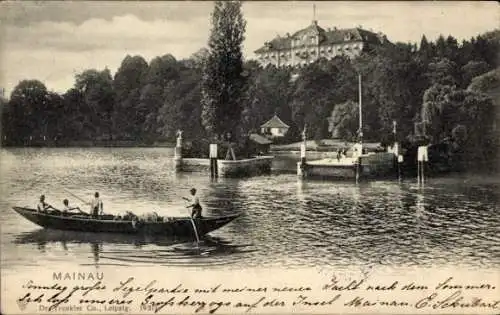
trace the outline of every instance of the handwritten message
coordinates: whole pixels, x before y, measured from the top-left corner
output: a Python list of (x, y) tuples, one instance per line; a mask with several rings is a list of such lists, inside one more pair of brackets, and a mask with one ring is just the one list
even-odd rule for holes
[(236, 285), (233, 280), (231, 286), (224, 282), (207, 281), (207, 285), (199, 285), (205, 281), (198, 281), (196, 286), (181, 282), (168, 283), (166, 279), (146, 280), (133, 276), (108, 280), (102, 276), (85, 277), (85, 285), (77, 284), (78, 280), (67, 280), (60, 274), (54, 274), (51, 280), (44, 282), (29, 280), (22, 284), (16, 302), (21, 310), (35, 308), (40, 312), (87, 313), (192, 313), (208, 314), (227, 313), (264, 313), (303, 312), (322, 312), (334, 310), (360, 313), (381, 309), (388, 313), (400, 312), (417, 313), (443, 312), (450, 313), (476, 312), (497, 313), (500, 309), (500, 300), (495, 282), (475, 281), (462, 282), (451, 276), (423, 282), (400, 279), (374, 279), (364, 276), (357, 278), (340, 277), (334, 274), (324, 278), (319, 282), (297, 284), (296, 280), (287, 284), (287, 278), (271, 285), (250, 285), (243, 281)]

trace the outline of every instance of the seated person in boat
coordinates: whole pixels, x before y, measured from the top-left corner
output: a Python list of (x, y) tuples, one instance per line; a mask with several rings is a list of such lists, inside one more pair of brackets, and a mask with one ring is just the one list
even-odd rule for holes
[(50, 209), (54, 210), (58, 210), (56, 209), (47, 203), (45, 201), (45, 196), (43, 195), (40, 196), (40, 201), (37, 206), (37, 211), (40, 212), (45, 212)]
[(103, 202), (100, 200), (98, 191), (96, 192), (94, 196), (94, 198), (91, 202), (91, 210), (92, 216), (96, 217), (99, 215), (103, 215)]
[(148, 212), (150, 213), (145, 213), (139, 216), (139, 221), (146, 222), (158, 222), (159, 220), (159, 215), (155, 212)]
[(69, 202), (68, 199), (64, 199), (63, 202), (64, 205), (63, 212), (65, 214), (74, 210), (79, 210), (77, 211), (82, 212), (80, 208), (78, 207), (73, 207), (69, 206)]
[(193, 187), (190, 191), (191, 195), (191, 199), (187, 198), (183, 198), (186, 200), (191, 202), (191, 204), (187, 207), (190, 208), (191, 206), (192, 210), (191, 216), (194, 218), (201, 218), (202, 216), (202, 208), (200, 204), (198, 196), (196, 196), (196, 189), (194, 188)]

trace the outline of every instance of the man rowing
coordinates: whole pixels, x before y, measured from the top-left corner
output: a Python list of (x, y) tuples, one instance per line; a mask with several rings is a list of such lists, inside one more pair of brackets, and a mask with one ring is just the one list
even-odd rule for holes
[(69, 202), (68, 199), (64, 199), (63, 202), (64, 205), (63, 212), (66, 213), (70, 212), (74, 210), (78, 210), (80, 212), (84, 212), (78, 207), (73, 207), (69, 206)]
[(45, 201), (45, 197), (46, 196), (42, 195), (40, 196), (40, 200), (37, 206), (37, 211), (40, 212), (45, 212), (50, 209), (56, 210), (58, 209), (56, 209), (47, 203)]

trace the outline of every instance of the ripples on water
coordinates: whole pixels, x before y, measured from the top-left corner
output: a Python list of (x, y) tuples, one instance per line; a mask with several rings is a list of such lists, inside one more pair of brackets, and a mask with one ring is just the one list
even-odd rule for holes
[[(287, 163), (277, 161), (274, 175), (235, 180), (223, 179), (213, 182), (203, 173), (175, 174), (171, 161), (172, 149), (17, 149), (1, 151), (2, 266), (14, 270), (20, 266), (36, 266), (69, 262), (84, 265), (147, 265), (236, 268), (282, 266), (293, 267), (316, 266), (422, 266), (463, 265), (473, 267), (500, 266), (498, 192), (498, 181), (451, 179), (430, 179), (425, 188), (418, 188), (411, 179), (401, 184), (389, 181), (355, 184), (346, 182), (299, 181), (293, 173), (294, 167), (282, 172)], [(181, 198), (193, 186), (198, 188), (206, 216), (240, 212), (244, 215), (220, 230), (214, 232), (198, 246), (190, 239), (142, 239), (113, 235), (42, 230), (10, 210), (13, 205), (35, 205), (40, 194), (46, 194), (49, 202), (56, 206), (68, 195), (63, 188), (90, 199), (94, 191), (99, 191), (103, 197), (106, 212), (115, 213), (131, 210), (137, 213), (156, 211), (163, 215), (182, 216), (188, 213)], [(71, 203), (78, 204), (78, 200), (70, 197)]]

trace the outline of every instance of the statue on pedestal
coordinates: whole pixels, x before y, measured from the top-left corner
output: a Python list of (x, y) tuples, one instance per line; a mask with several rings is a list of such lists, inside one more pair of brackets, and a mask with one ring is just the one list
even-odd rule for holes
[(182, 147), (182, 135), (183, 131), (182, 130), (178, 130), (176, 134), (177, 134), (177, 141), (176, 146), (178, 147)]

